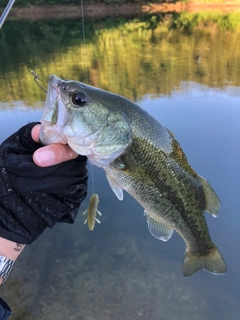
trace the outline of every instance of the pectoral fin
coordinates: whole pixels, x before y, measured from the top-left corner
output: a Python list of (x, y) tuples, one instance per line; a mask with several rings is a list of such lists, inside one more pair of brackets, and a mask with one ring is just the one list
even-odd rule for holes
[(144, 210), (147, 220), (149, 232), (156, 238), (160, 240), (165, 242), (169, 240), (171, 237), (174, 231), (172, 228), (170, 228), (165, 224), (161, 221), (161, 222), (155, 219), (151, 216), (145, 211)]
[(123, 190), (115, 180), (113, 179), (106, 173), (106, 176), (109, 184), (111, 188), (119, 200), (123, 200)]
[(204, 192), (206, 201), (206, 206), (205, 210), (210, 213), (213, 217), (216, 217), (218, 212), (220, 208), (220, 201), (217, 195), (211, 186), (209, 183), (207, 183), (209, 182), (199, 175), (198, 176), (200, 181), (203, 187)]

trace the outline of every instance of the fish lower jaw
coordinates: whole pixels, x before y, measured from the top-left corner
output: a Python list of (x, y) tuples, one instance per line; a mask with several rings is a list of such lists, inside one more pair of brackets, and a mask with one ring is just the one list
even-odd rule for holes
[(96, 150), (94, 143), (89, 144), (85, 145), (83, 144), (79, 144), (76, 142), (68, 138), (68, 143), (69, 145), (74, 151), (80, 155), (87, 156), (90, 163), (101, 168), (107, 167), (122, 154), (123, 150), (121, 149), (116, 150), (112, 151), (107, 150), (106, 149), (104, 153), (103, 150)]
[(92, 149), (88, 146), (80, 145), (73, 142), (68, 139), (68, 143), (71, 148), (77, 153), (80, 155), (87, 156), (87, 157), (89, 156), (90, 157), (92, 153)]
[(103, 157), (105, 156), (100, 157), (95, 155), (90, 155), (88, 156), (87, 156), (89, 160), (89, 162), (93, 165), (97, 166), (104, 169), (108, 167), (112, 161), (116, 160), (115, 159), (111, 160), (112, 159), (107, 156)]
[(68, 140), (68, 143), (71, 148), (72, 149), (78, 154), (80, 155), (87, 156), (88, 159), (91, 164), (97, 166), (101, 168), (105, 166), (109, 165), (109, 159), (99, 155), (93, 152), (91, 146), (87, 146), (81, 145), (76, 144)]

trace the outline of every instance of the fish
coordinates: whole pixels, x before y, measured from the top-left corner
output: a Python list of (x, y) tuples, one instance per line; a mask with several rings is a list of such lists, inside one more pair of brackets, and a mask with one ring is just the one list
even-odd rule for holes
[(88, 213), (88, 216), (84, 223), (85, 225), (88, 221), (88, 226), (91, 231), (93, 230), (95, 226), (95, 222), (97, 222), (100, 224), (99, 218), (98, 220), (96, 216), (98, 213), (101, 217), (102, 216), (101, 212), (97, 209), (98, 207), (99, 200), (99, 196), (97, 194), (93, 194), (90, 199), (89, 202), (88, 209), (83, 212), (83, 215), (87, 213)]
[(63, 80), (52, 74), (48, 80), (48, 87), (44, 110), (41, 121), (40, 139), (43, 144), (62, 143), (67, 144), (78, 154), (87, 156), (90, 163), (103, 169), (105, 173), (110, 186), (119, 200), (123, 200), (123, 190), (130, 194), (143, 208), (149, 231), (156, 238), (162, 241), (168, 241), (175, 231), (181, 236), (186, 245), (186, 249), (182, 265), (182, 272), (184, 276), (190, 276), (202, 269), (215, 274), (225, 274), (227, 269), (225, 261), (217, 247), (211, 239), (205, 217), (205, 211), (216, 217), (220, 207), (220, 201), (217, 195), (209, 183), (192, 169), (179, 143), (175, 138), (174, 134), (134, 102), (122, 96), (73, 80)]

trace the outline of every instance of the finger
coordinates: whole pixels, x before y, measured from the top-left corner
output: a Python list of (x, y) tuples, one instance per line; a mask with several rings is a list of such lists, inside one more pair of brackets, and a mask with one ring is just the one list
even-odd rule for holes
[[(53, 144), (51, 145), (45, 146), (41, 148), (34, 152), (33, 157), (35, 164), (42, 167), (55, 165), (68, 160), (74, 159), (78, 156), (68, 145), (58, 144)], [(39, 142), (40, 124), (37, 125), (32, 128), (32, 137), (34, 141)]]
[(42, 125), (38, 124), (34, 126), (31, 133), (32, 134), (32, 138), (35, 142), (39, 142), (40, 126)]
[(46, 146), (40, 148), (34, 152), (33, 157), (35, 164), (42, 167), (55, 165), (68, 160), (74, 159), (78, 156), (68, 145), (58, 144), (54, 144)]

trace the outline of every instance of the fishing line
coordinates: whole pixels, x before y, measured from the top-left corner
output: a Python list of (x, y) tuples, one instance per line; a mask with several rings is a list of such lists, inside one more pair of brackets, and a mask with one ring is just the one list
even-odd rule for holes
[(84, 0), (81, 0), (81, 8), (82, 22), (82, 26), (83, 40), (84, 56), (85, 68), (85, 72), (86, 82), (88, 82), (88, 74), (87, 70), (86, 55), (87, 57), (86, 53), (86, 49), (85, 36), (85, 29), (84, 16), (83, 1)]
[[(84, 17), (83, 0), (81, 0), (81, 6), (82, 24), (82, 29), (83, 39), (84, 57), (85, 71), (86, 83), (88, 83), (88, 76), (86, 59), (87, 55), (86, 49), (85, 32), (85, 24)], [(94, 195), (94, 173), (93, 166), (94, 165), (90, 164), (91, 176), (92, 192)]]

